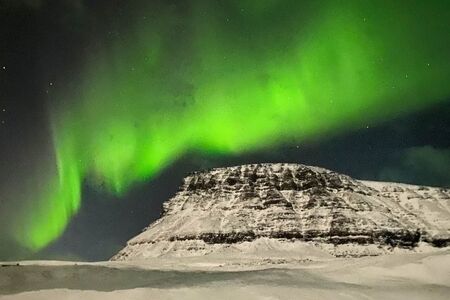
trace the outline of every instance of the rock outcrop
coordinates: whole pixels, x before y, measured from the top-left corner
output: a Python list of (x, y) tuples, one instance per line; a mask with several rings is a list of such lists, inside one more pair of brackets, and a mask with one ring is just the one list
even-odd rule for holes
[(177, 194), (164, 204), (162, 217), (128, 242), (126, 247), (113, 257), (114, 260), (140, 259), (164, 255), (186, 256), (202, 255), (224, 250), (240, 244), (261, 244), (260, 240), (275, 242), (280, 247), (294, 242), (306, 243), (325, 250), (334, 256), (347, 255), (355, 256), (380, 254), (393, 249), (415, 249), (420, 243), (435, 247), (445, 247), (450, 245), (450, 191), (446, 189), (392, 183), (361, 181), (325, 169), (295, 164), (253, 164), (194, 173), (186, 177)]

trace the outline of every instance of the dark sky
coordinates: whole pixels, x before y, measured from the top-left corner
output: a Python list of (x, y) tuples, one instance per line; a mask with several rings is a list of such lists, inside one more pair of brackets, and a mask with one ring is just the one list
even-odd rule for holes
[[(450, 102), (448, 98), (409, 113), (392, 116), (380, 122), (372, 122), (361, 124), (350, 129), (316, 137), (310, 136), (301, 141), (287, 139), (280, 143), (251, 150), (241, 154), (210, 154), (188, 151), (152, 179), (135, 185), (123, 196), (115, 196), (88, 183), (84, 183), (80, 210), (72, 219), (61, 237), (39, 252), (31, 253), (12, 240), (8, 234), (9, 225), (17, 210), (21, 209), (21, 195), (32, 193), (27, 186), (41, 176), (39, 166), (55, 164), (52, 136), (49, 121), (49, 108), (64, 100), (54, 100), (49, 97), (56, 85), (64, 84), (67, 89), (76, 89), (84, 58), (127, 32), (128, 12), (135, 9), (137, 1), (37, 1), (0, 0), (0, 229), (0, 260), (21, 259), (47, 259), (106, 260), (122, 247), (126, 241), (159, 216), (162, 202), (175, 193), (182, 178), (189, 172), (201, 169), (247, 163), (272, 162), (294, 162), (320, 166), (350, 175), (360, 179), (392, 181), (450, 187)], [(187, 1), (154, 1), (154, 7), (170, 5), (183, 12)], [(448, 50), (450, 45), (444, 45), (442, 51)]]

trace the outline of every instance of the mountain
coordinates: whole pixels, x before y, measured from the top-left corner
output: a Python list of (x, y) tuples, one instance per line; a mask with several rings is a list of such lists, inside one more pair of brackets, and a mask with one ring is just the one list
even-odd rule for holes
[(450, 189), (381, 182), (362, 181), (325, 169), (297, 164), (252, 164), (193, 173), (185, 178), (181, 187), (174, 197), (164, 203), (162, 216), (140, 234), (130, 240), (127, 244), (112, 260), (138, 260), (152, 257), (177, 256), (227, 255), (232, 254), (241, 255), (254, 254), (271, 257), (295, 256), (304, 258), (307, 253), (321, 253), (327, 257), (376, 255), (401, 251), (422, 251), (450, 245)]

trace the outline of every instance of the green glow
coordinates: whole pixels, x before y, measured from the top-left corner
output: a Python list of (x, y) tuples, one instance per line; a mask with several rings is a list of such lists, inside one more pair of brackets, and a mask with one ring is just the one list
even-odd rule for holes
[[(90, 58), (76, 94), (67, 97), (66, 104), (54, 109), (54, 141), (58, 167), (57, 176), (46, 185), (46, 190), (30, 201), (30, 207), (19, 221), (15, 235), (20, 243), (32, 249), (40, 249), (59, 236), (80, 205), (82, 181), (86, 179), (104, 184), (106, 189), (118, 195), (125, 193), (133, 184), (147, 180), (188, 150), (214, 154), (239, 153), (290, 141), (295, 141), (359, 127), (367, 123), (379, 122), (396, 114), (412, 112), (450, 96), (450, 67), (448, 23), (450, 16), (449, 2), (409, 1), (402, 3), (398, 1), (337, 1), (331, 2), (311, 1), (308, 5), (293, 1), (246, 1), (223, 2), (194, 0), (188, 15), (179, 16), (169, 8), (160, 10), (156, 19), (136, 21), (134, 33)], [(180, 24), (185, 26), (184, 33), (172, 36)]]

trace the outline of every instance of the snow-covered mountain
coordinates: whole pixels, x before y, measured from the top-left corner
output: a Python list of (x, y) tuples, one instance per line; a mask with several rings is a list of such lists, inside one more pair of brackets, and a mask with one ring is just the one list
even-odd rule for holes
[(394, 251), (417, 251), (450, 245), (450, 190), (446, 189), (393, 183), (361, 181), (325, 169), (296, 164), (252, 164), (194, 173), (185, 178), (181, 187), (174, 197), (164, 203), (163, 215), (140, 234), (128, 241), (127, 246), (111, 259), (116, 260), (133, 260), (164, 256), (188, 256), (263, 253), (267, 256), (299, 256), (316, 251), (331, 256), (350, 256), (377, 255)]

